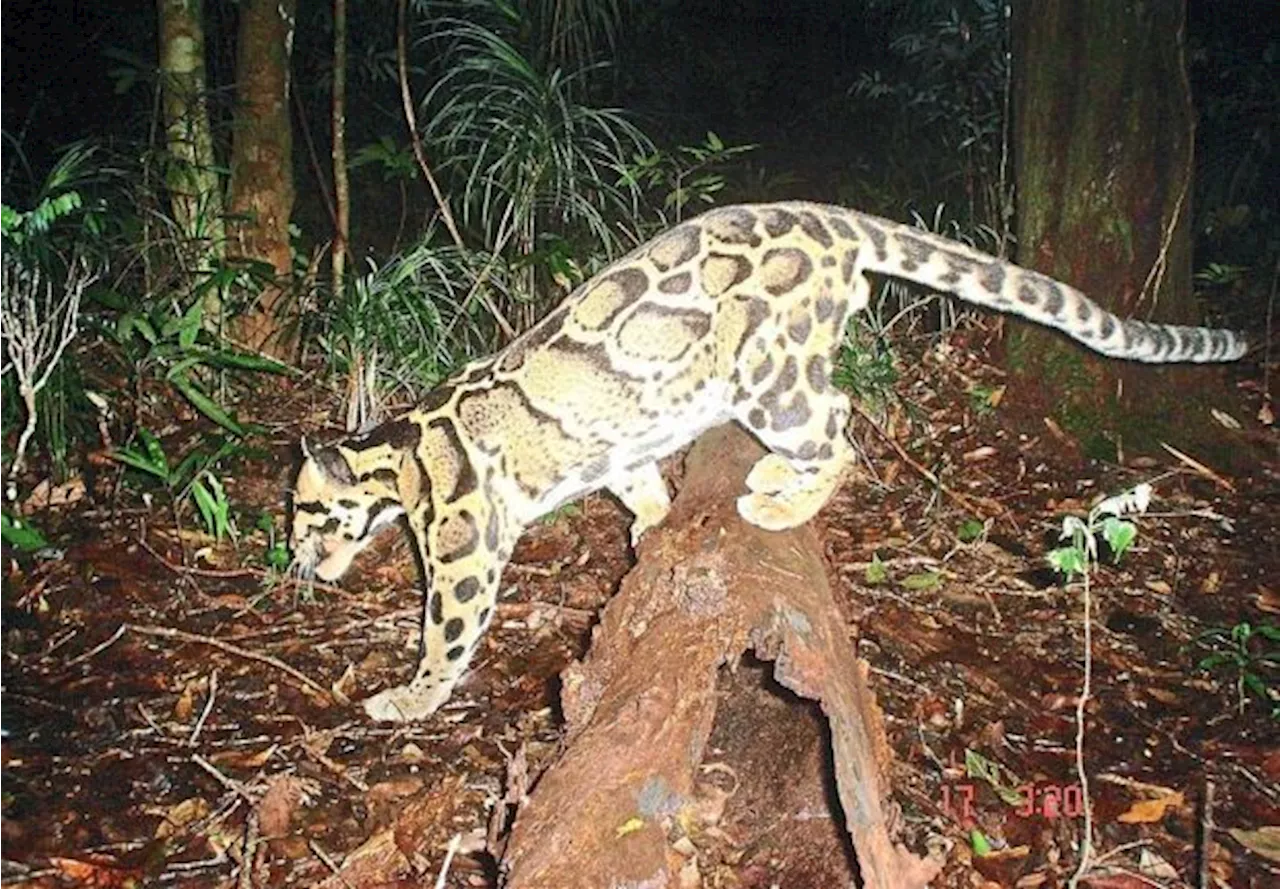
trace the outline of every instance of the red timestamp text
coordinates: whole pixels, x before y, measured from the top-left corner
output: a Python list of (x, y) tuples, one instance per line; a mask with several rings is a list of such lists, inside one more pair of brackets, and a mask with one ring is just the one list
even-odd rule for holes
[[(1021, 803), (1013, 808), (1014, 813), (1021, 818), (1038, 816), (1050, 820), (1064, 817), (1073, 818), (1081, 816), (1084, 811), (1084, 793), (1080, 784), (1045, 784), (1027, 783), (1016, 788)], [(974, 805), (977, 787), (971, 783), (942, 784), (939, 804), (944, 811), (958, 820), (971, 820), (974, 816)]]

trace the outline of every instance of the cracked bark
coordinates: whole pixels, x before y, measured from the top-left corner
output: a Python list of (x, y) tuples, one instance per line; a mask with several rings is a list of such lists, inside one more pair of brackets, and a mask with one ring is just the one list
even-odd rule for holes
[(774, 663), (774, 677), (796, 694), (819, 701), (830, 726), (839, 801), (866, 889), (899, 889), (925, 885), (936, 872), (935, 864), (912, 854), (892, 839), (884, 805), (889, 754), (878, 710), (826, 577), (819, 535), (809, 526), (783, 533), (767, 532), (742, 522), (734, 505), (747, 471), (763, 451), (737, 427), (723, 427), (703, 435), (686, 460), (686, 478), (669, 519), (641, 542), (638, 562), (604, 612), (587, 657), (564, 671), (562, 703), (568, 729), (563, 753), (541, 777), (517, 815), (502, 860), (508, 888), (619, 886), (672, 887), (686, 861), (668, 842), (694, 809), (694, 778), (715, 718), (717, 671), (749, 650)]

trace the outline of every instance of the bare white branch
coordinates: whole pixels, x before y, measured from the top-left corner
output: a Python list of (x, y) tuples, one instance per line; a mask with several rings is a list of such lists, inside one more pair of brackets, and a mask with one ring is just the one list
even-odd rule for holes
[(0, 324), (4, 353), (0, 374), (13, 373), (27, 413), (26, 424), (19, 438), (10, 476), (15, 477), (24, 467), (26, 450), (37, 423), (36, 395), (45, 387), (67, 348), (77, 335), (82, 294), (99, 277), (80, 256), (68, 262), (65, 278), (54, 280), (37, 265), (25, 263), (10, 250), (3, 255), (3, 276), (0, 286), (2, 305)]

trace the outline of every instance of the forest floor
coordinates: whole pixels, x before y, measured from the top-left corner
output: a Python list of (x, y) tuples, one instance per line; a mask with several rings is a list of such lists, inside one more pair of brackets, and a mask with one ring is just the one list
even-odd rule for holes
[[(300, 432), (328, 437), (336, 398), (316, 384), (274, 383), (240, 417), (267, 425), (266, 453), (239, 465), (226, 487), (241, 516), (239, 542), (219, 544), (188, 527), (179, 534), (167, 508), (105, 470), (71, 506), (41, 508), (28, 516), (58, 548), (29, 557), (6, 553), (3, 599), (3, 883), (14, 886), (318, 886), (362, 844), (398, 846), (411, 870), (387, 885), (496, 886), (497, 866), (485, 850), (491, 810), (502, 805), (510, 770), (536, 776), (560, 749), (557, 674), (586, 648), (598, 612), (632, 564), (624, 512), (597, 494), (528, 530), (506, 574), (499, 612), (466, 680), (442, 711), (419, 725), (372, 725), (354, 701), (410, 675), (419, 616), (418, 571), (404, 534), (387, 534), (337, 588), (303, 586), (262, 566), (269, 535), (252, 527), (259, 511), (274, 515), (278, 534)], [(889, 783), (905, 845), (946, 858), (937, 886), (1062, 886), (1077, 867), (1085, 790), (1076, 774), (1076, 707), (1081, 695), (1084, 629), (1081, 583), (1066, 584), (1046, 565), (1065, 514), (1084, 515), (1099, 496), (1152, 480), (1156, 494), (1131, 551), (1092, 575), (1093, 657), (1083, 754), (1098, 860), (1087, 886), (1280, 886), (1280, 681), (1256, 628), (1280, 624), (1280, 458), (1274, 431), (1255, 434), (1253, 471), (1226, 482), (1168, 456), (1109, 467), (1088, 462), (1041, 419), (999, 401), (1000, 373), (963, 349), (920, 349), (904, 366), (886, 439), (855, 419), (866, 463), (817, 519), (852, 638), (867, 661), (895, 760)], [(704, 887), (807, 889), (850, 885), (857, 866), (833, 794), (826, 725), (814, 706), (788, 696), (749, 661), (722, 673), (722, 698), (705, 761), (702, 830), (681, 849)], [(195, 418), (169, 418), (161, 438), (176, 453), (196, 432)], [(991, 508), (989, 522), (923, 477), (904, 457), (935, 472), (949, 491)], [(255, 867), (239, 867), (246, 836), (254, 837)], [(442, 883), (435, 884), (453, 837), (460, 837)], [(1237, 410), (1258, 404), (1244, 385)]]

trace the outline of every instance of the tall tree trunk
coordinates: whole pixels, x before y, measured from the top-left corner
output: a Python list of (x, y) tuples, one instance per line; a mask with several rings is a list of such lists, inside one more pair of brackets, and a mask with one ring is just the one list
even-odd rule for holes
[[(222, 184), (216, 171), (212, 134), (206, 101), (205, 44), (201, 0), (158, 0), (159, 65), (161, 74), (162, 106), (168, 154), (165, 170), (165, 180), (175, 221), (188, 242), (193, 270), (204, 270), (221, 258), (225, 240), (222, 193)], [(216, 324), (220, 311), (220, 298), (216, 288), (207, 288), (204, 303), (206, 324)]]
[(232, 241), (230, 251), (244, 258), (265, 262), (273, 269), (276, 279), (264, 288), (257, 303), (237, 319), (232, 333), (244, 344), (283, 356), (287, 350), (282, 315), (292, 265), (288, 226), (294, 202), (291, 123), (289, 115), (290, 59), (296, 21), (296, 0), (240, 0), (240, 33), (237, 45), (237, 108), (232, 150), (229, 210), (237, 217), (231, 225)]
[[(1190, 194), (1194, 120), (1182, 49), (1184, 14), (1183, 3), (1128, 0), (1014, 0), (1012, 21), (1017, 234), (1020, 262), (1075, 285), (1118, 314), (1195, 324), (1198, 314), (1191, 288)], [(1219, 384), (1213, 372), (1154, 368), (1104, 361), (1045, 331), (1018, 324), (1011, 334), (1009, 355), (1015, 392), (1044, 399), (1043, 406), (1095, 456), (1115, 457), (1121, 446), (1148, 447), (1175, 430), (1190, 406), (1186, 386)]]
[(335, 191), (336, 229), (331, 255), (332, 265), (332, 292), (336, 295), (343, 291), (345, 260), (348, 247), (350, 206), (345, 135), (345, 117), (347, 42), (347, 25), (346, 0), (334, 0), (333, 12), (334, 20), (333, 80), (331, 113), (332, 131), (332, 161)]

